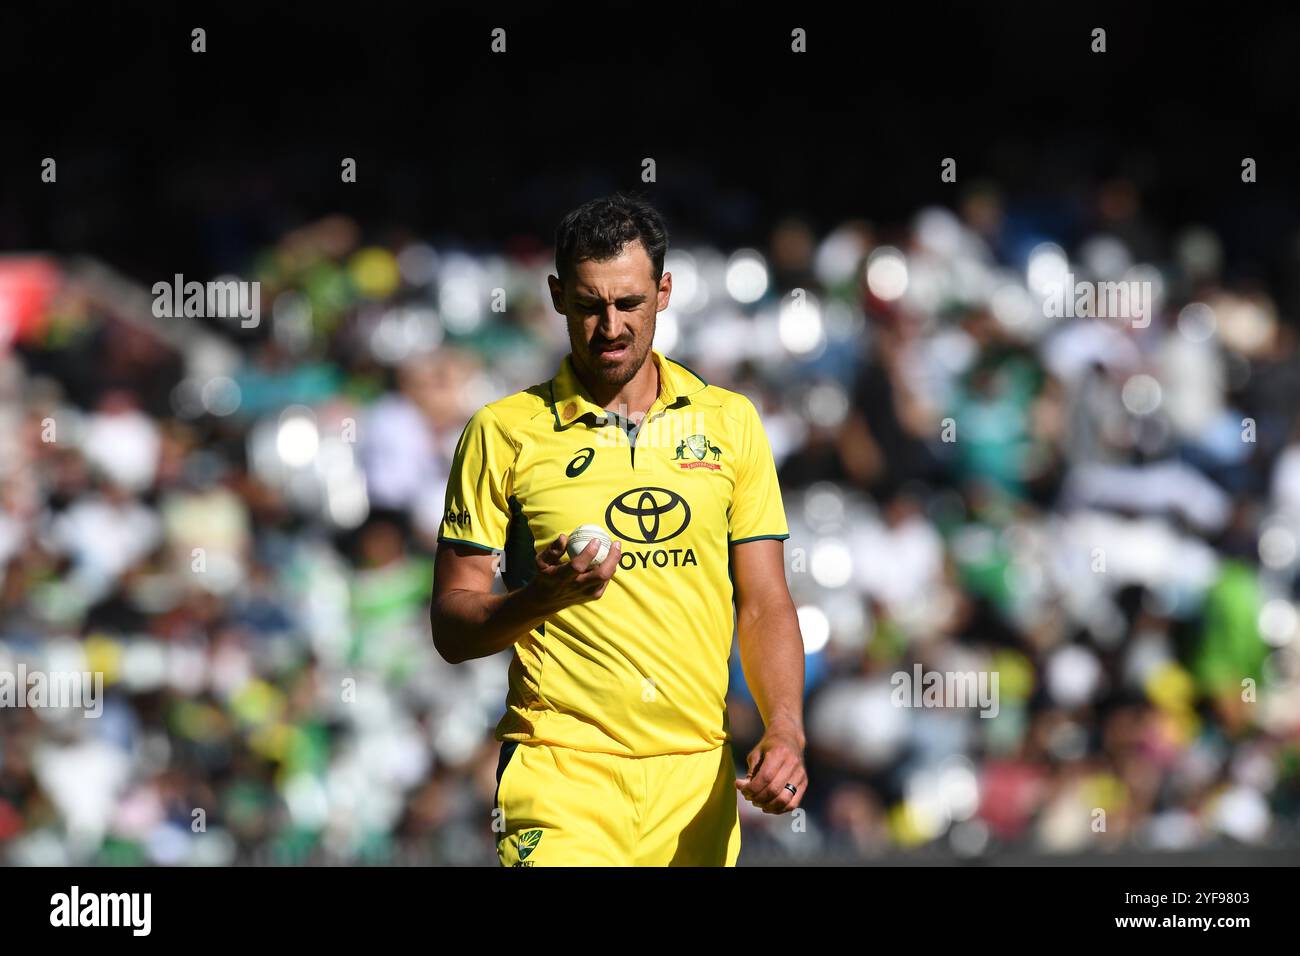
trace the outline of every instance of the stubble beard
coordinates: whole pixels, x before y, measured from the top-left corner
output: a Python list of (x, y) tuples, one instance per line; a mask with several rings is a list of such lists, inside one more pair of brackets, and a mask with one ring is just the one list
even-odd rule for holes
[(571, 346), (575, 355), (582, 354), (581, 366), (584, 373), (594, 382), (605, 388), (616, 390), (622, 388), (635, 377), (649, 358), (650, 348), (649, 343), (652, 337), (652, 330), (649, 338), (641, 334), (631, 342), (628, 347), (631, 354), (622, 362), (614, 366), (602, 365), (587, 343), (571, 341)]

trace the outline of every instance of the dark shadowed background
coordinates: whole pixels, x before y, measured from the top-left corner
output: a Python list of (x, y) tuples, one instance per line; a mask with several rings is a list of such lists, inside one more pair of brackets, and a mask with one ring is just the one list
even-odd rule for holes
[[(479, 4), (156, 8), (127, 2), (104, 10), (56, 3), (0, 12), (0, 63), (6, 90), (0, 185), (0, 667), (102, 672), (105, 713), (95, 721), (57, 710), (0, 709), (0, 860), (8, 863), (383, 860), (475, 864), (493, 861), (490, 807), (505, 658), (448, 667), (427, 640), (430, 561), (450, 453), (468, 415), (483, 402), (550, 376), (568, 344), (543, 292), (555, 222), (573, 205), (616, 189), (639, 189), (668, 217), (677, 291), (655, 346), (756, 399), (777, 458), (791, 527), (789, 576), (808, 650), (809, 797), (805, 822), (746, 814), (745, 861), (1269, 860), (1300, 843), (1300, 641), (1295, 589), (1300, 519), (1297, 76), (1295, 18), (1179, 5), (760, 8), (745, 4), (504, 10)], [(153, 316), (150, 288), (175, 276), (260, 282), (261, 324)], [(1046, 317), (1042, 302), (1067, 271), (1077, 279), (1147, 281), (1157, 294), (1151, 324)], [(1000, 715), (894, 707), (889, 676), (924, 668), (1000, 674)], [(737, 665), (729, 705), (741, 753), (762, 730)], [(791, 28), (808, 30), (808, 53), (790, 53)], [(811, 295), (812, 312), (790, 314), (793, 290)], [(192, 28), (206, 28), (207, 53), (190, 52)], [(506, 29), (506, 54), (489, 51), (492, 28)], [(1106, 28), (1107, 52), (1091, 53), (1092, 28)], [(344, 157), (357, 160), (357, 182), (339, 181)], [(57, 160), (57, 183), (40, 181), (45, 157)]]

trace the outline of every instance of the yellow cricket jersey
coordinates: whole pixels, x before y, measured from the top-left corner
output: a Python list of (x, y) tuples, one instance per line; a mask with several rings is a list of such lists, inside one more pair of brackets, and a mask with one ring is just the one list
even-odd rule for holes
[(619, 568), (601, 598), (561, 610), (514, 645), (506, 713), (497, 728), (498, 738), (632, 756), (708, 751), (727, 742), (725, 699), (734, 622), (729, 545), (762, 538), (789, 538), (771, 451), (755, 408), (745, 396), (707, 383), (685, 367), (652, 350), (659, 371), (660, 393), (639, 427), (629, 435), (625, 419), (596, 405), (579, 381), (567, 355), (554, 379), (484, 406), (469, 420), (454, 456), (439, 539), (499, 552), (507, 587), (520, 587), (535, 570), (535, 555), (558, 536), (586, 523), (601, 525), (624, 544)]

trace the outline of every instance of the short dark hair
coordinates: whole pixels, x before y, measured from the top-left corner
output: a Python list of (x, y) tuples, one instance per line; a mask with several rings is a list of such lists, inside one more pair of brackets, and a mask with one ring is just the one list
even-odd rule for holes
[(616, 257), (629, 242), (641, 241), (651, 261), (653, 277), (656, 283), (662, 278), (668, 235), (663, 218), (655, 208), (639, 196), (619, 192), (613, 195), (590, 200), (568, 213), (558, 225), (555, 242), (557, 274), (561, 284), (566, 284), (575, 265), (582, 260), (604, 261)]

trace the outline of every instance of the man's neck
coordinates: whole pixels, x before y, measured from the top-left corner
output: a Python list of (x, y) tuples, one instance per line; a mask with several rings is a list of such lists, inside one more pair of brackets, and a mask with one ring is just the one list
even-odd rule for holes
[(609, 411), (615, 412), (625, 417), (646, 413), (659, 395), (659, 371), (652, 355), (648, 353), (644, 363), (630, 381), (620, 387), (593, 388), (592, 383), (586, 382), (580, 372), (578, 376), (596, 404)]

